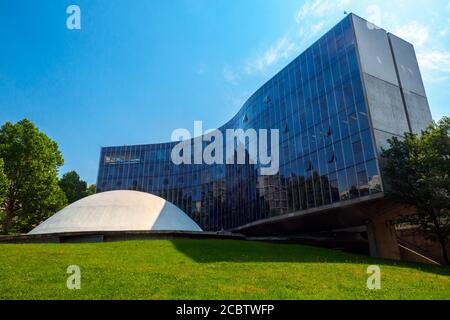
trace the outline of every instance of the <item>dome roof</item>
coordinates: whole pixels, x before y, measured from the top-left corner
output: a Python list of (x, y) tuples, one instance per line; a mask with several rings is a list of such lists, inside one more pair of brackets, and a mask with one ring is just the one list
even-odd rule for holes
[(31, 231), (29, 234), (43, 234), (73, 232), (100, 231), (147, 231), (151, 230), (166, 231), (203, 231), (191, 218), (175, 205), (163, 199), (152, 194), (134, 191), (112, 191), (97, 194), (84, 198), (70, 205), (58, 212)]

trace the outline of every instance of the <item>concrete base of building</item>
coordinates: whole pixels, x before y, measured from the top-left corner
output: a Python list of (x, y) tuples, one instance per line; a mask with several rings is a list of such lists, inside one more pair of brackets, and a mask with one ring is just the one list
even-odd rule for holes
[(381, 216), (373, 218), (367, 225), (367, 235), (369, 243), (370, 255), (373, 257), (385, 258), (395, 260), (400, 260), (400, 252), (396, 234), (395, 225), (392, 221)]
[[(401, 260), (445, 265), (445, 261), (441, 245), (436, 239), (434, 235), (429, 233), (426, 233), (416, 226), (401, 226), (396, 231), (400, 248), (400, 252)], [(450, 241), (447, 246), (447, 255), (450, 256)]]
[(338, 230), (356, 228), (363, 226), (363, 231), (359, 231), (367, 234), (367, 239), (369, 246), (370, 256), (396, 260), (400, 260), (401, 256), (394, 223), (399, 217), (415, 213), (415, 208), (411, 206), (394, 202), (384, 197), (384, 194), (378, 194), (364, 199), (352, 200), (342, 203), (338, 206), (331, 205), (326, 208), (312, 209), (259, 221), (237, 228), (231, 231), (242, 233), (248, 237), (289, 237), (308, 234), (314, 234), (313, 241), (319, 243), (317, 235), (325, 232), (332, 233)]
[(227, 232), (196, 232), (174, 231), (109, 231), (93, 232), (88, 232), (61, 233), (49, 234), (28, 235), (8, 236), (0, 236), (0, 243), (20, 244), (27, 243), (74, 243), (97, 242), (129, 241), (133, 240), (162, 240), (185, 239), (220, 239), (245, 240), (245, 236), (239, 234), (235, 234)]
[(365, 233), (365, 229), (361, 232), (350, 232), (344, 231), (301, 234), (293, 236), (283, 237), (248, 237), (247, 241), (260, 241), (277, 243), (295, 244), (313, 246), (342, 251), (350, 253), (369, 256), (368, 242)]

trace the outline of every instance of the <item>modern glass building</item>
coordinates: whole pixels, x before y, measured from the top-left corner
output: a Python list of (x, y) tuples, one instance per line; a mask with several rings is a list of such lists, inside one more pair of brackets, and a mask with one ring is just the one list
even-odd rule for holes
[(142, 145), (102, 148), (97, 183), (98, 192), (114, 190), (139, 190), (157, 195), (178, 206), (199, 224), (203, 230), (230, 230), (291, 217), (348, 207), (382, 198), (384, 186), (380, 172), (379, 151), (391, 136), (402, 136), (404, 132), (421, 130), (432, 120), (413, 47), (408, 43), (369, 23), (351, 13), (251, 96), (236, 116), (219, 129), (223, 132), (227, 129), (280, 129), (280, 171), (274, 176), (260, 176), (258, 164), (230, 165), (174, 165), (171, 160), (171, 151), (176, 143)]

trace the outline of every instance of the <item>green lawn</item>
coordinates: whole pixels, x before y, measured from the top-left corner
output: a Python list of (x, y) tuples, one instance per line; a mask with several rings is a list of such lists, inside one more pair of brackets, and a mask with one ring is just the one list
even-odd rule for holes
[[(450, 268), (441, 268), (417, 264), (399, 263), (348, 254), (336, 251), (297, 245), (278, 244), (225, 240), (161, 240), (87, 244), (0, 245), (0, 299), (450, 299)], [(369, 265), (380, 265), (382, 290), (368, 290), (366, 286), (367, 277), (366, 270)], [(69, 265), (79, 265), (81, 269), (81, 290), (67, 290), (66, 285), (67, 275), (66, 270)]]

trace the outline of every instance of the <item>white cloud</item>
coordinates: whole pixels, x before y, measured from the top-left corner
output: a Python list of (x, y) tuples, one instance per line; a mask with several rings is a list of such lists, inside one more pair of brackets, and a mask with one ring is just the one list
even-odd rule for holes
[(224, 95), (224, 100), (227, 107), (233, 112), (232, 117), (235, 113), (235, 110), (242, 107), (251, 94), (251, 92), (246, 91), (244, 92), (239, 93), (233, 92), (226, 92)]
[(382, 25), (382, 11), (380, 7), (378, 5), (372, 4), (373, 5), (369, 5), (366, 10), (367, 14), (367, 20), (372, 23), (379, 27), (380, 26)]
[[(244, 69), (245, 74), (252, 74), (264, 72), (269, 67), (282, 60), (287, 60), (292, 57), (293, 53), (300, 50), (308, 41), (322, 31), (326, 25), (324, 20), (327, 15), (332, 14), (340, 10), (344, 11), (353, 0), (308, 0), (297, 12), (295, 19), (298, 25), (295, 31), (292, 30), (284, 36), (280, 38), (269, 48), (254, 58), (248, 61)], [(306, 19), (311, 17), (318, 18), (324, 18), (319, 20), (317, 19)]]
[(431, 50), (421, 53), (417, 53), (418, 62), (426, 82), (435, 83), (447, 81), (450, 79), (450, 51), (445, 51)]
[(420, 24), (416, 21), (412, 21), (412, 22), (397, 28), (394, 32), (395, 35), (406, 40), (410, 42), (414, 45), (419, 47), (424, 45), (428, 41), (429, 37), (429, 32), (428, 28)]
[(331, 12), (339, 10), (345, 10), (347, 6), (351, 3), (352, 0), (310, 0), (305, 3), (298, 11), (295, 18), (297, 23), (299, 23), (304, 19), (310, 16), (316, 16), (320, 17)]
[(312, 30), (313, 34), (315, 34), (319, 33), (323, 28), (324, 27), (324, 23), (322, 22), (317, 24), (316, 24), (311, 27), (311, 32)]
[(236, 85), (239, 79), (239, 78), (238, 74), (231, 69), (227, 64), (223, 69), (223, 76), (226, 81), (232, 84)]
[[(296, 12), (295, 19), (298, 25), (296, 29), (288, 32), (282, 37), (277, 40), (273, 45), (253, 58), (248, 60), (243, 69), (243, 73), (250, 75), (265, 72), (269, 67), (274, 65), (280, 61), (292, 58), (293, 54), (298, 51), (312, 38), (322, 31), (326, 25), (323, 19), (320, 20), (316, 19), (311, 20), (306, 18), (314, 17), (315, 18), (323, 18), (340, 10), (344, 11), (353, 0), (309, 0)], [(224, 76), (228, 79), (234, 81), (234, 77), (228, 72), (230, 70), (224, 70)]]
[(446, 27), (442, 28), (439, 32), (439, 36), (441, 37), (444, 37), (448, 35), (449, 29), (448, 27)]
[(450, 51), (429, 51), (425, 53), (420, 53), (416, 56), (418, 56), (418, 60), (420, 65), (423, 70), (434, 71), (445, 73), (450, 73)]
[(290, 36), (284, 36), (277, 41), (275, 45), (271, 47), (263, 53), (255, 58), (248, 62), (245, 68), (245, 72), (248, 74), (253, 74), (257, 72), (263, 72), (268, 67), (276, 63), (281, 59), (285, 59), (289, 58), (292, 53), (297, 49), (295, 42), (291, 40)]

